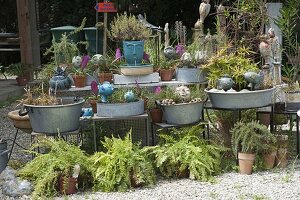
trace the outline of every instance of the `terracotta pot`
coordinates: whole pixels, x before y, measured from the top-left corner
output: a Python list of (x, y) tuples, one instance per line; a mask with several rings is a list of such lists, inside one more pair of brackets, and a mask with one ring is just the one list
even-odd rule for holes
[(19, 116), (19, 110), (15, 110), (13, 111), (12, 111), (8, 113), (8, 117), (12, 120), (14, 126), (19, 129), (27, 133), (31, 133), (32, 132), (32, 128), (30, 122), (29, 116), (27, 115), (23, 116)]
[[(76, 189), (77, 179), (72, 177), (67, 177), (69, 178), (64, 177), (60, 177), (59, 180), (59, 189), (61, 193), (61, 194), (65, 194), (68, 195), (76, 193)], [(66, 179), (68, 180), (65, 180)]]
[(151, 117), (152, 121), (152, 122), (157, 123), (161, 123), (162, 121), (162, 114), (163, 114), (161, 109), (157, 108), (153, 109), (151, 109), (150, 112)]
[(99, 73), (98, 76), (99, 82), (102, 83), (105, 81), (107, 81), (111, 83), (113, 78), (113, 73)]
[(144, 102), (144, 109), (146, 112), (147, 108), (148, 98), (143, 98)]
[(245, 174), (249, 175), (252, 174), (252, 169), (254, 162), (255, 158), (255, 154), (247, 153), (238, 153), (239, 164), (240, 172), (241, 174)]
[(171, 81), (173, 76), (173, 70), (171, 69), (160, 69), (160, 73), (161, 81)]
[(263, 157), (264, 165), (266, 169), (272, 169), (274, 167), (276, 155), (277, 155), (277, 151), (276, 151), (263, 155)]
[(97, 102), (98, 100), (93, 99), (89, 99), (89, 103), (91, 106), (94, 114), (97, 113)]
[(24, 86), (28, 83), (28, 79), (26, 77), (20, 76), (16, 78), (16, 79), (18, 86)]
[(281, 168), (285, 168), (287, 166), (288, 162), (288, 152), (287, 148), (279, 148), (277, 151), (276, 162), (276, 166), (277, 166)]
[(84, 75), (74, 75), (72, 76), (73, 78), (75, 87), (85, 87), (86, 80), (86, 76)]

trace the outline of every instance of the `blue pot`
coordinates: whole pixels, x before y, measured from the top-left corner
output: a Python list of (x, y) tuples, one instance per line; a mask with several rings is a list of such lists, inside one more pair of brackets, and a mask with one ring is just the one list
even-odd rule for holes
[(141, 63), (143, 58), (144, 48), (144, 41), (123, 41), (123, 51), (126, 62), (129, 65), (134, 65), (134, 66), (142, 64)]

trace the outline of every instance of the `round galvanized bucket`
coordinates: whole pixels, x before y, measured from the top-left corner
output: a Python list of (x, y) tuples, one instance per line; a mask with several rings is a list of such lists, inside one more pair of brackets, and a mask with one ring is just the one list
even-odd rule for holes
[(275, 87), (270, 89), (251, 91), (229, 92), (219, 91), (213, 90), (215, 91), (208, 90), (206, 89), (205, 91), (208, 95), (213, 107), (218, 108), (236, 109), (249, 108), (255, 108), (267, 106), (273, 103), (274, 99), (274, 95)]
[(202, 115), (203, 107), (204, 102), (196, 102), (194, 103), (184, 103), (172, 105), (161, 105), (162, 110), (167, 123), (169, 124), (180, 125), (196, 123), (202, 119)]
[(56, 105), (39, 106), (37, 105), (29, 105), (25, 104), (24, 106), (28, 113), (33, 131), (37, 133), (54, 134), (74, 131), (79, 128), (79, 121), (81, 113), (81, 109), (85, 99), (79, 98), (81, 99), (75, 99), (72, 97), (65, 97), (67, 98), (62, 98), (60, 104)]
[(136, 102), (124, 103), (97, 103), (97, 114), (95, 115), (102, 117), (125, 117), (130, 116), (139, 115), (144, 113), (144, 101), (142, 100), (140, 100)]
[(206, 76), (207, 78), (207, 73), (202, 70), (198, 68), (177, 68), (176, 71), (176, 80), (178, 81), (187, 82), (202, 83), (207, 81)]

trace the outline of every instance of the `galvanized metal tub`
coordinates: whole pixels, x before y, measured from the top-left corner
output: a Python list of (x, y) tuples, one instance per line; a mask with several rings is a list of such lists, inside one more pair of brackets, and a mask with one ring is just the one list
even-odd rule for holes
[(170, 105), (161, 105), (162, 110), (167, 124), (181, 125), (194, 123), (199, 121), (202, 119), (202, 115), (203, 107), (204, 102), (196, 102), (194, 103), (185, 103)]
[(61, 98), (60, 104), (56, 105), (38, 106), (40, 105), (29, 105), (25, 104), (24, 106), (28, 113), (33, 131), (37, 133), (52, 134), (56, 134), (59, 132), (61, 133), (74, 131), (79, 128), (79, 120), (81, 113), (81, 109), (83, 104), (85, 100), (81, 98), (76, 100), (72, 97)]
[(210, 100), (213, 107), (218, 108), (236, 109), (249, 108), (255, 108), (267, 106), (273, 103), (274, 99), (274, 95), (275, 87), (270, 89), (251, 91), (229, 92), (224, 92), (213, 90), (214, 91), (205, 89), (205, 91), (208, 95)]
[(97, 103), (97, 114), (95, 115), (102, 117), (123, 117), (139, 115), (144, 113), (144, 102), (143, 100), (139, 100), (139, 101), (127, 103)]
[(176, 80), (179, 81), (187, 82), (202, 83), (207, 81), (206, 76), (207, 78), (207, 73), (201, 69), (199, 68), (177, 68), (176, 71)]

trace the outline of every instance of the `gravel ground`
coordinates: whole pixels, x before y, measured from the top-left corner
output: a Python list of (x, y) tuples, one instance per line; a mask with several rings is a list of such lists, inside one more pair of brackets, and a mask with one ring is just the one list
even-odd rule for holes
[[(112, 199), (112, 200), (141, 199), (145, 200), (149, 199), (153, 200), (166, 199), (229, 199), (236, 199), (276, 199), (286, 200), (284, 199), (300, 200), (300, 163), (298, 159), (294, 161), (290, 161), (291, 164), (285, 169), (276, 169), (269, 171), (255, 173), (251, 175), (241, 175), (238, 173), (226, 173), (216, 177), (215, 183), (200, 182), (187, 179), (173, 180), (161, 180), (153, 187), (138, 189), (123, 193), (79, 192), (68, 197), (70, 199), (101, 199), (105, 200)], [(15, 130), (11, 122), (7, 117), (7, 113), (12, 110), (16, 104), (11, 105), (0, 109), (0, 138), (13, 138)], [(12, 160), (16, 160), (24, 162), (30, 160), (30, 155), (23, 152), (21, 148), (15, 146), (12, 156)], [(19, 133), (17, 140), (18, 143), (23, 146), (28, 147), (30, 143), (30, 135), (22, 132)], [(3, 194), (0, 188), (0, 199), (15, 199), (4, 195)], [(31, 199), (27, 195), (19, 198), (20, 199)], [(54, 199), (65, 199), (65, 197), (57, 197)], [(12, 144), (9, 141), (9, 146)]]

